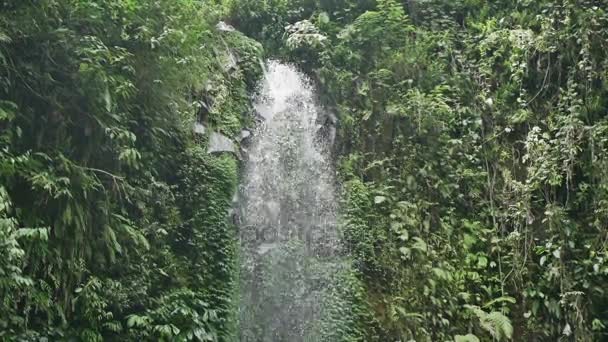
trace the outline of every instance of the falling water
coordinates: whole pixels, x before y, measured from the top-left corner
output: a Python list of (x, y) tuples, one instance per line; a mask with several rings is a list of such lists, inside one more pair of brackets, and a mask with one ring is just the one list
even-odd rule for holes
[(333, 167), (328, 160), (328, 141), (326, 125), (327, 117), (316, 104), (314, 91), (308, 78), (292, 66), (270, 61), (255, 106), (260, 119), (249, 148), (244, 181), (240, 191), (243, 198), (240, 206), (241, 218), (241, 286), (240, 337), (243, 342), (315, 341), (323, 311), (323, 299), (330, 284), (337, 238), (336, 229), (336, 204)]

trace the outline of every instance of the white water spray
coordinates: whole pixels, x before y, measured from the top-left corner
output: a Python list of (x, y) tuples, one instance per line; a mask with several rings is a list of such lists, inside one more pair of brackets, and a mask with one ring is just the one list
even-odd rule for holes
[(328, 160), (326, 139), (320, 134), (324, 116), (315, 102), (314, 91), (308, 78), (291, 66), (270, 61), (254, 108), (262, 118), (255, 131), (250, 149), (241, 192), (243, 199), (240, 210), (243, 221), (241, 228), (242, 263), (241, 272), (241, 306), (240, 310), (241, 342), (313, 341), (323, 309), (322, 300), (330, 278), (325, 274), (337, 247), (336, 220), (336, 201), (333, 166)]

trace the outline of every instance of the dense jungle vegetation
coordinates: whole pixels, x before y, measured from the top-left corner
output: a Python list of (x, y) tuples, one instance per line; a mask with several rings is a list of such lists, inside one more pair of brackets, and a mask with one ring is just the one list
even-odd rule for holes
[[(252, 124), (250, 99), (262, 71), (259, 59), (269, 56), (296, 63), (316, 81), (321, 103), (339, 118), (338, 143), (334, 152), (342, 187), (341, 232), (353, 268), (336, 288), (323, 328), (324, 341), (606, 341), (608, 335), (608, 4), (602, 0), (214, 0), (6, 0), (0, 3), (0, 341), (233, 341), (238, 334), (238, 243), (236, 227), (228, 217), (239, 175), (239, 160), (231, 154), (207, 154), (208, 135), (192, 129), (196, 122), (229, 137), (238, 137), (241, 128)], [(215, 27), (221, 19), (236, 27), (238, 32)]]
[[(196, 120), (233, 137), (246, 122), (244, 114), (249, 111), (249, 92), (262, 70), (258, 62), (262, 46), (239, 33), (220, 31), (214, 28), (223, 12), (221, 7), (189, 0), (159, 1), (14, 0), (0, 4), (0, 339), (10, 341), (60, 341), (227, 340), (236, 333), (235, 259), (237, 248), (235, 229), (226, 219), (237, 180), (237, 161), (228, 155), (208, 155), (204, 148), (207, 137), (192, 132)], [(238, 55), (238, 66), (228, 63)]]

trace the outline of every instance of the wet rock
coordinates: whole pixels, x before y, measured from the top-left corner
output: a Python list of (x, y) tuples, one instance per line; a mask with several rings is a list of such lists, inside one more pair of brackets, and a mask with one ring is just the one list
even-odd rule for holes
[(214, 52), (217, 63), (221, 66), (224, 72), (225, 73), (232, 76), (236, 76), (235, 72), (239, 69), (238, 66), (238, 57), (236, 53), (224, 42), (224, 48), (220, 49), (214, 48)]
[(206, 127), (202, 124), (198, 122), (196, 122), (193, 126), (193, 131), (195, 134), (204, 135), (206, 132)]
[(260, 124), (266, 121), (266, 119), (260, 112), (256, 110), (253, 114), (253, 118), (256, 124)]
[(264, 255), (271, 251), (272, 250), (277, 247), (277, 244), (275, 243), (263, 243), (258, 246), (257, 253), (260, 255)]
[(246, 129), (242, 130), (239, 136), (239, 142), (240, 154), (246, 158), (247, 158), (248, 154), (249, 153), (248, 148), (251, 144), (252, 140), (252, 134), (250, 130)]
[(237, 227), (241, 225), (242, 223), (241, 217), (236, 211), (232, 210), (229, 213), (229, 217), (230, 217), (233, 224)]
[(327, 122), (330, 123), (335, 126), (338, 122), (338, 118), (337, 117), (334, 113), (330, 112), (328, 112), (327, 115)]
[(242, 141), (250, 137), (251, 136), (251, 132), (248, 130), (242, 130), (240, 136), (240, 141)]
[(332, 125), (327, 128), (326, 135), (328, 143), (330, 146), (334, 146), (335, 144), (337, 133), (336, 127)]
[(221, 153), (225, 152), (228, 153), (232, 153), (238, 156), (237, 149), (235, 144), (231, 139), (220, 133), (215, 132), (211, 132), (209, 140), (208, 148), (207, 152), (211, 154), (217, 153)]
[(338, 120), (337, 116), (333, 113), (328, 111), (323, 114), (317, 121), (318, 125), (317, 128), (317, 140), (326, 144), (331, 147), (333, 147), (335, 143), (337, 134), (337, 128)]
[(225, 56), (223, 66), (224, 70), (229, 73), (232, 73), (238, 70), (238, 58), (232, 51), (228, 51)]
[(224, 72), (230, 75), (235, 75), (235, 73), (238, 69), (238, 57), (226, 44), (226, 48), (222, 50), (215, 49), (215, 53), (218, 64), (221, 65)]
[(252, 134), (250, 130), (245, 129), (243, 130), (242, 130), (239, 136), (239, 142), (241, 145), (241, 147), (247, 147), (251, 142)]
[(262, 209), (264, 213), (264, 217), (268, 220), (268, 224), (275, 227), (280, 225), (280, 221), (281, 205), (276, 201), (267, 201), (263, 204)]
[(236, 29), (232, 26), (223, 21), (221, 21), (216, 25), (216, 29), (220, 31), (228, 32), (232, 32)]

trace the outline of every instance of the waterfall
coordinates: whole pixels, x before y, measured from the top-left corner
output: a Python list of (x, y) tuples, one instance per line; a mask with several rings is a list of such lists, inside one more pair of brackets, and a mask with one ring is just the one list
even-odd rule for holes
[(315, 102), (315, 93), (310, 80), (293, 66), (271, 61), (267, 67), (255, 105), (259, 119), (248, 149), (240, 206), (241, 272), (240, 338), (243, 342), (316, 341), (319, 323), (323, 316), (323, 299), (331, 285), (337, 244), (336, 221), (337, 204), (333, 166), (329, 161), (327, 147), (331, 138), (323, 134), (327, 116)]

